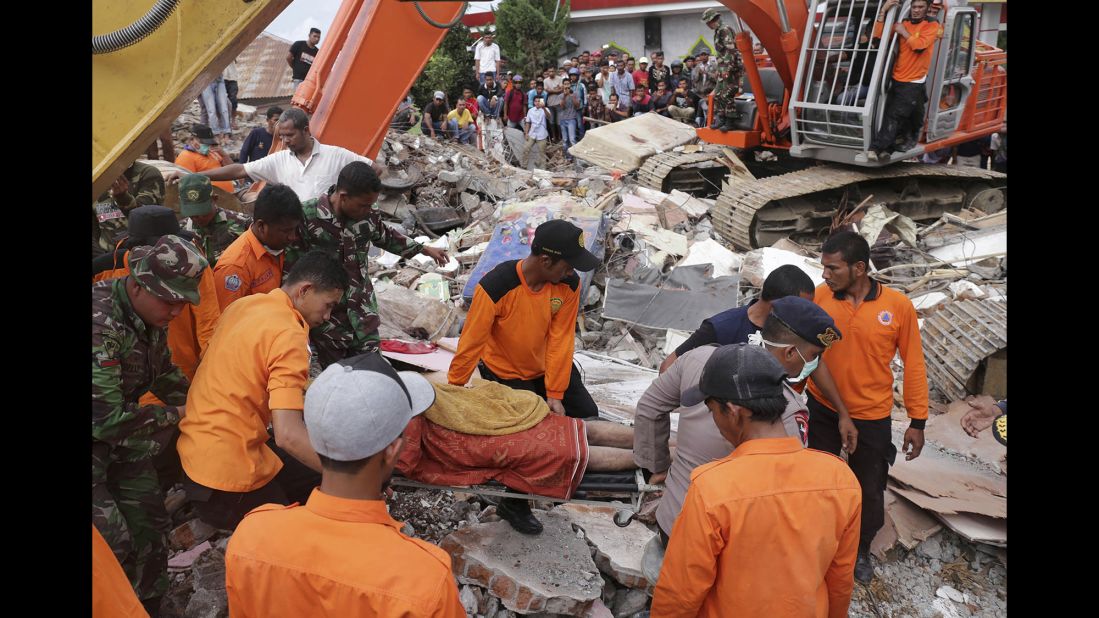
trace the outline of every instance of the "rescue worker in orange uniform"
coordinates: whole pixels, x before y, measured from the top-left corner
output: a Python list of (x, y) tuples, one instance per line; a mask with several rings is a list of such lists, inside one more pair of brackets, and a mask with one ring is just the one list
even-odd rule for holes
[(409, 421), (432, 405), (436, 395), (430, 383), (416, 372), (397, 372), (377, 353), (370, 353), (332, 363), (312, 384), (305, 396), (304, 415), (310, 442), (323, 467), (322, 480), (303, 506), (264, 505), (251, 511), (238, 526), (226, 550), (226, 583), (230, 615), (237, 617), (294, 618), (319, 615), (349, 617), (353, 616), (465, 618), (466, 614), (460, 601), (448, 554), (437, 546), (401, 534), (402, 524), (389, 516), (383, 495), (404, 444), (402, 434)]
[[(904, 367), (904, 406), (912, 423), (904, 434), (902, 447), (908, 461), (918, 457), (924, 444), (924, 427), (928, 414), (928, 390), (922, 346), (916, 311), (907, 296), (869, 278), (870, 247), (866, 240), (853, 231), (843, 231), (828, 238), (821, 249), (825, 284), (817, 288), (814, 301), (830, 315), (845, 337), (824, 351), (823, 359), (857, 429), (857, 447), (850, 454), (848, 463), (862, 486), (862, 529), (855, 575), (859, 581), (869, 582), (874, 575), (869, 550), (872, 539), (884, 523), (884, 497), (889, 468), (898, 452), (892, 440), (893, 374), (891, 363), (898, 350)], [(839, 455), (843, 444), (839, 429), (837, 413), (822, 392), (814, 377), (810, 377), (807, 389), (809, 413), (809, 447)]]
[(269, 292), (281, 286), (286, 249), (298, 239), (304, 216), (300, 200), (290, 188), (284, 185), (267, 185), (259, 194), (255, 203), (252, 223), (248, 229), (225, 249), (214, 268), (215, 287), (220, 308), (223, 312), (234, 301), (249, 295)]
[(662, 618), (689, 617), (846, 617), (853, 585), (853, 571), (859, 536), (861, 500), (858, 480), (839, 457), (803, 447), (798, 437), (789, 437), (781, 419), (787, 404), (783, 393), (788, 374), (770, 352), (750, 344), (733, 344), (716, 349), (704, 365), (698, 385), (682, 394), (684, 405), (706, 404), (720, 433), (735, 448), (729, 456), (694, 469), (682, 510), (675, 522), (653, 597), (651, 614)]
[(92, 542), (92, 618), (149, 618), (149, 614), (138, 599), (127, 577), (109, 545), (93, 523)]
[[(887, 100), (882, 124), (872, 141), (867, 157), (871, 162), (887, 156), (887, 152), (894, 149), (894, 142), (903, 130), (909, 133), (904, 144), (895, 148), (899, 152), (905, 152), (915, 147), (923, 124), (924, 108), (927, 98), (925, 82), (930, 65), (934, 43), (943, 36), (943, 25), (937, 21), (927, 19), (929, 0), (912, 0), (910, 16), (894, 24), (893, 30), (901, 38), (897, 46), (899, 50), (892, 72), (893, 83)], [(880, 10), (874, 25), (873, 38), (881, 38), (884, 28), (885, 14), (900, 4), (900, 0), (887, 0)]]

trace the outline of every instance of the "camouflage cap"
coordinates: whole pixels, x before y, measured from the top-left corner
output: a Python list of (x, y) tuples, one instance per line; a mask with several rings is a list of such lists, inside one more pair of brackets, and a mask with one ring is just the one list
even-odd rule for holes
[(131, 250), (129, 256), (129, 274), (146, 290), (164, 301), (173, 302), (186, 301), (195, 305), (199, 304), (200, 298), (198, 290), (202, 274), (208, 263), (193, 244), (176, 235), (168, 235), (160, 238), (153, 247), (143, 246)]
[(180, 214), (184, 217), (207, 215), (213, 212), (213, 204), (211, 199), (212, 191), (211, 179), (202, 174), (187, 174), (180, 179), (179, 186)]
[(720, 17), (718, 9), (714, 8), (708, 8), (703, 14), (701, 21), (708, 24), (710, 22), (714, 19)]

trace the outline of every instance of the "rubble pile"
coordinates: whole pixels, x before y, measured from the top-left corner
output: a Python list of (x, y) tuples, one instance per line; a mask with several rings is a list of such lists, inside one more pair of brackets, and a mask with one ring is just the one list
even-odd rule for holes
[[(382, 339), (429, 345), (427, 353), (382, 350), (389, 359), (428, 371), (429, 379), (444, 380), (473, 287), (487, 268), (523, 252), (536, 225), (552, 216), (591, 222), (587, 248), (604, 257), (604, 265), (582, 279), (584, 301), (577, 322), (576, 359), (603, 416), (631, 425), (634, 405), (662, 362), (708, 316), (758, 297), (765, 276), (784, 264), (797, 265), (822, 284), (819, 245), (783, 240), (767, 248), (740, 251), (716, 233), (708, 214), (715, 201), (676, 191), (665, 193), (642, 187), (629, 175), (565, 161), (559, 147), (549, 149), (550, 169), (529, 171), (516, 167), (521, 138), (506, 130), (488, 136), (486, 150), (391, 130), (377, 158), (387, 169), (377, 207), (388, 224), (419, 241), (448, 250), (452, 260), (443, 267), (421, 256), (407, 260), (374, 248), (370, 265), (382, 317)], [(879, 204), (836, 213), (836, 228), (854, 229), (870, 241), (875, 278), (909, 295), (918, 311), (933, 403), (922, 457), (891, 469), (886, 525), (873, 543), (878, 578), (869, 586), (856, 585), (851, 616), (1002, 616), (1006, 607), (1006, 452), (987, 433), (972, 439), (958, 426), (966, 392), (1006, 397), (1006, 210), (988, 214), (972, 208), (921, 225)], [(406, 524), (404, 533), (439, 544), (452, 555), (462, 603), (470, 617), (553, 616), (645, 617), (653, 586), (641, 571), (641, 556), (656, 527), (635, 520), (625, 529), (612, 525), (613, 508), (537, 503), (534, 513), (546, 526), (543, 535), (525, 538), (495, 516), (494, 499), (456, 492), (399, 487), (390, 502), (391, 515)], [(224, 616), (208, 571), (222, 554), (226, 539), (185, 521), (189, 536), (175, 548), (176, 572), (164, 615)], [(894, 443), (908, 424), (903, 411), (902, 380), (895, 383)], [(177, 124), (189, 125), (186, 113)]]

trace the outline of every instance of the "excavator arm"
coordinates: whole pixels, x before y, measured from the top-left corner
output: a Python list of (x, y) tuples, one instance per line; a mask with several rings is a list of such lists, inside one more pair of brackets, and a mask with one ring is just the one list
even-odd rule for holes
[[(93, 53), (93, 199), (102, 193), (230, 62), (270, 24), (292, 0), (157, 0), (116, 0), (93, 3)], [(462, 16), (468, 3), (446, 0), (344, 0), (308, 77), (296, 93), (293, 103), (313, 113), (312, 131), (320, 140), (372, 157), (378, 152), (390, 118), (444, 36), (448, 25)]]
[[(214, 0), (184, 0), (153, 3), (149, 0), (113, 0), (93, 3), (93, 32), (101, 36), (93, 38), (92, 199), (101, 194), (200, 93), (292, 0), (253, 0), (249, 2)], [(148, 20), (152, 7), (171, 11), (167, 16)], [(152, 33), (108, 36), (123, 31), (147, 31)], [(119, 49), (113, 49), (134, 39), (139, 40)]]

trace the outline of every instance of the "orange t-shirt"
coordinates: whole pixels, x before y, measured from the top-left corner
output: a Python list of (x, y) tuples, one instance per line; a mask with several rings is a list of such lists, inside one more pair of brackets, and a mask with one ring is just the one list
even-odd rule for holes
[(752, 439), (739, 445), (729, 456), (694, 469), (682, 511), (675, 521), (652, 602), (651, 614), (663, 618), (750, 616), (777, 618), (811, 616), (837, 618), (847, 616), (860, 533), (862, 492), (858, 480), (842, 460), (830, 454), (803, 448), (799, 438)]
[[(934, 43), (943, 36), (943, 28), (940, 23), (925, 19), (918, 24), (914, 24), (906, 19), (901, 22), (909, 34), (908, 40), (901, 38), (898, 42), (899, 52), (893, 68), (893, 80), (900, 82), (919, 82), (925, 78), (929, 69)], [(884, 22), (875, 21), (873, 33), (873, 38), (880, 38), (883, 32)]]
[(231, 492), (249, 492), (266, 485), (282, 468), (282, 462), (266, 444), (273, 409), (303, 410), (304, 394), (309, 372), (308, 325), (281, 288), (265, 294), (255, 294), (231, 305), (221, 317), (205, 357), (188, 392), (186, 413), (179, 425), (180, 434), (177, 446), (183, 469), (192, 480), (206, 487)]
[(280, 287), (285, 253), (275, 256), (268, 252), (250, 228), (225, 249), (214, 268), (215, 286), (220, 308), (223, 312), (234, 301), (249, 295), (265, 293)]
[[(822, 357), (852, 418), (867, 420), (875, 420), (889, 417), (892, 411), (894, 377), (890, 364), (898, 350), (904, 366), (904, 402), (909, 418), (925, 420), (928, 416), (928, 389), (921, 338), (914, 306), (906, 296), (872, 280), (871, 291), (857, 309), (847, 297), (838, 298), (824, 283), (816, 288), (814, 301), (832, 317), (843, 337), (825, 350)], [(831, 410), (831, 406), (810, 375), (808, 390), (813, 397)]]
[(265, 505), (251, 511), (241, 522), (229, 542), (226, 553), (226, 585), (230, 614), (236, 618), (293, 618), (323, 614), (329, 616), (408, 616), (442, 618), (464, 618), (466, 614), (459, 599), (449, 555), (437, 546), (401, 534), (401, 524), (390, 517), (382, 500), (350, 500), (326, 494), (315, 488), (304, 506)]
[(500, 378), (530, 380), (544, 375), (547, 398), (561, 399), (569, 384), (574, 346), (574, 332), (579, 302), (579, 279), (575, 274), (559, 283), (547, 283), (536, 293), (528, 286), (522, 272), (522, 260), (512, 260), (501, 263), (483, 277), (477, 286), (448, 376), (449, 384), (463, 385), (469, 380), (479, 360), (483, 360), (490, 370)]
[[(216, 154), (212, 152), (208, 155), (203, 155), (197, 152), (185, 149), (176, 157), (175, 164), (185, 168), (196, 173), (219, 168), (227, 165)], [(231, 181), (213, 181), (211, 184), (220, 188), (230, 193), (234, 193), (235, 189)]]
[(149, 618), (148, 614), (138, 599), (120, 564), (108, 544), (93, 524), (92, 543), (92, 618)]

